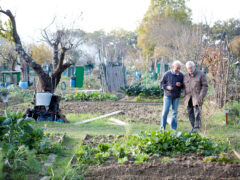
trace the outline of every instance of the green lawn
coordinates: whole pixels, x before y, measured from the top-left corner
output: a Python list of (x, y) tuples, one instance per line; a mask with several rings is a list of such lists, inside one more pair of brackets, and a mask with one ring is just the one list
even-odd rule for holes
[(81, 140), (86, 134), (95, 135), (121, 135), (130, 134), (134, 133), (135, 134), (145, 130), (149, 130), (150, 129), (155, 130), (159, 128), (159, 126), (157, 125), (150, 125), (135, 123), (136, 124), (131, 123), (122, 116), (115, 116), (116, 119), (119, 119), (125, 121), (130, 125), (126, 126), (120, 126), (115, 124), (108, 119), (111, 117), (97, 120), (84, 124), (74, 125), (75, 122), (77, 122), (85, 120), (99, 116), (99, 114), (95, 113), (97, 114), (67, 114), (67, 119), (71, 122), (69, 123), (47, 122), (40, 122), (36, 123), (37, 126), (42, 127), (46, 127), (48, 132), (51, 133), (58, 133), (62, 134), (66, 133), (68, 137), (69, 137)]
[[(97, 120), (84, 124), (74, 125), (75, 122), (81, 121), (96, 117), (101, 115), (98, 113), (92, 114), (67, 114), (66, 117), (70, 122), (69, 124), (54, 122), (39, 122), (35, 125), (42, 127), (46, 127), (49, 133), (58, 133), (62, 134), (66, 133), (68, 137), (80, 140), (88, 134), (93, 135), (119, 135), (132, 134), (136, 134), (142, 131), (149, 130), (158, 130), (160, 125), (158, 124), (144, 124), (137, 120), (134, 122), (122, 115), (115, 115), (114, 118), (127, 122), (129, 126), (120, 126), (115, 124), (108, 119), (112, 117)], [(240, 151), (240, 125), (225, 125), (225, 116), (222, 110), (214, 109), (214, 114), (210, 116), (206, 115), (203, 113), (201, 134), (216, 140), (224, 141), (228, 142), (229, 139), (232, 145), (236, 150)], [(181, 117), (178, 117), (178, 131), (188, 132), (192, 129), (189, 121), (187, 117), (182, 115)], [(185, 107), (181, 104), (178, 111), (184, 111)], [(167, 125), (167, 129), (170, 129), (169, 125)], [(161, 118), (161, 114), (159, 114), (159, 119)], [(209, 107), (206, 107), (207, 112)]]

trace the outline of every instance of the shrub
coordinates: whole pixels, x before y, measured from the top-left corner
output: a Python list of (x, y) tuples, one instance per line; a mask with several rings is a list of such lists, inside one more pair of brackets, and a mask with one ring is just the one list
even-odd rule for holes
[(126, 88), (121, 88), (122, 91), (125, 95), (130, 96), (135, 96), (152, 97), (162, 97), (163, 95), (163, 90), (159, 87), (161, 86), (144, 87), (146, 86), (141, 85), (141, 83), (135, 83), (135, 84), (128, 86), (124, 87)]

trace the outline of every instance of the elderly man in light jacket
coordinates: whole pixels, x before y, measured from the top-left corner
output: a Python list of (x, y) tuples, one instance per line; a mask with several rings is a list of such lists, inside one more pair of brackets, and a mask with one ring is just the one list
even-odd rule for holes
[(183, 94), (184, 99), (184, 103), (187, 107), (188, 114), (190, 122), (192, 126), (192, 130), (191, 132), (200, 130), (201, 126), (201, 114), (200, 110), (203, 103), (204, 97), (206, 96), (208, 89), (208, 83), (206, 77), (206, 76), (202, 71), (195, 69), (195, 64), (191, 61), (186, 62), (186, 67), (188, 72), (184, 75), (184, 79), (183, 81), (184, 85)]

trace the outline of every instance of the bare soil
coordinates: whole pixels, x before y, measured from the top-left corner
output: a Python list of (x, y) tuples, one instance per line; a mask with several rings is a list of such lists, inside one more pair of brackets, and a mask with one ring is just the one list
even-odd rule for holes
[[(98, 113), (102, 115), (121, 110), (124, 112), (123, 116), (127, 121), (154, 124), (160, 124), (162, 108), (162, 103), (151, 103), (141, 102), (119, 101), (111, 101), (91, 102), (87, 102), (74, 101), (70, 102), (63, 102), (60, 104), (60, 108), (63, 114), (74, 113)], [(21, 110), (25, 112), (27, 108), (22, 106), (18, 105), (16, 106), (8, 108), (13, 111)], [(179, 118), (186, 116), (186, 114), (185, 109), (183, 109), (179, 108)], [(0, 114), (4, 112), (3, 108), (0, 112)], [(181, 121), (181, 118), (177, 120)]]
[(89, 180), (106, 179), (110, 179), (114, 180), (118, 179), (125, 180), (149, 180), (162, 179), (166, 180), (177, 179), (182, 179), (203, 180), (210, 179), (214, 180), (218, 179), (222, 180), (225, 179), (234, 180), (240, 179), (240, 163), (225, 164), (215, 163), (217, 162), (206, 163), (203, 161), (203, 157), (189, 156), (180, 156), (178, 157), (170, 158), (170, 162), (163, 162), (158, 158), (142, 164), (138, 165), (131, 162), (127, 162), (122, 165), (117, 164), (105, 165), (99, 167), (91, 168), (85, 179)]
[(62, 109), (64, 113), (96, 113), (105, 114), (121, 110), (122, 111), (124, 112), (124, 117), (129, 120), (129, 119), (133, 122), (138, 120), (142, 122), (149, 123), (153, 122), (158, 124), (160, 123), (161, 105), (156, 105), (145, 103), (132, 103), (116, 102), (107, 101), (103, 102), (69, 102), (61, 104), (61, 109)]
[[(162, 108), (162, 104), (160, 103), (140, 103), (132, 102), (116, 101), (90, 102), (82, 102), (77, 101), (73, 102), (70, 102), (62, 103), (60, 107), (62, 107), (61, 108), (65, 114), (70, 113), (96, 113), (105, 114), (121, 110), (124, 112), (124, 117), (132, 122), (136, 122), (137, 121), (143, 123), (160, 124)], [(182, 117), (186, 115), (186, 113), (184, 109), (179, 109), (179, 117)]]
[[(205, 156), (198, 156), (194, 154), (186, 154), (184, 155), (176, 155), (173, 157), (168, 157), (168, 160), (163, 160), (164, 157), (151, 157), (148, 162), (143, 163), (138, 165), (133, 163), (135, 161), (128, 161), (121, 165), (117, 163), (116, 159), (109, 160), (102, 165), (97, 167), (93, 166), (89, 167), (85, 176), (85, 179), (90, 180), (104, 179), (115, 180), (130, 180), (149, 180), (162, 179), (166, 180), (175, 179), (184, 179), (201, 180), (210, 179), (214, 180), (219, 179), (221, 180), (226, 179), (240, 179), (240, 163), (235, 162), (235, 163), (204, 162)], [(84, 144), (93, 143), (93, 144), (101, 142), (105, 143), (111, 141), (114, 137), (110, 135), (108, 136), (98, 136), (94, 137), (87, 134), (83, 141)], [(118, 138), (122, 138), (124, 136), (118, 136)]]

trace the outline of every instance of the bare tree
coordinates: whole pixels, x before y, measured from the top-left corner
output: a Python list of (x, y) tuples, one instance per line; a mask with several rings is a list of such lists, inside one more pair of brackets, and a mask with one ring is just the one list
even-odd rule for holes
[(0, 45), (0, 59), (3, 61), (8, 62), (8, 64), (10, 64), (12, 72), (13, 71), (15, 71), (15, 67), (17, 63), (17, 56), (18, 56), (15, 48), (13, 44), (9, 42), (5, 42), (1, 47)]
[(69, 38), (69, 30), (59, 30), (55, 33), (49, 34), (45, 29), (44, 34), (44, 36), (47, 41), (51, 47), (53, 47), (54, 54), (53, 59), (53, 71), (51, 74), (47, 74), (43, 69), (40, 64), (36, 63), (36, 62), (24, 49), (22, 45), (22, 43), (17, 31), (16, 23), (15, 18), (11, 12), (12, 11), (8, 10), (4, 11), (5, 10), (0, 9), (0, 13), (2, 13), (9, 17), (9, 18), (11, 22), (11, 37), (16, 46), (16, 50), (18, 53), (22, 58), (34, 71), (38, 76), (40, 83), (40, 91), (49, 92), (54, 92), (57, 86), (60, 81), (62, 73), (63, 72), (70, 66), (72, 65), (72, 62), (70, 61), (65, 62), (65, 55), (67, 51), (74, 47), (74, 43), (72, 38)]
[(154, 56), (159, 57), (164, 56), (170, 59), (178, 59), (184, 62), (188, 60), (192, 60), (196, 62), (199, 62), (202, 49), (202, 37), (203, 35), (201, 26), (197, 25), (184, 24), (172, 18), (168, 18), (159, 16), (154, 17), (159, 19), (155, 20), (153, 24), (149, 24), (150, 28), (150, 39), (155, 43)]

